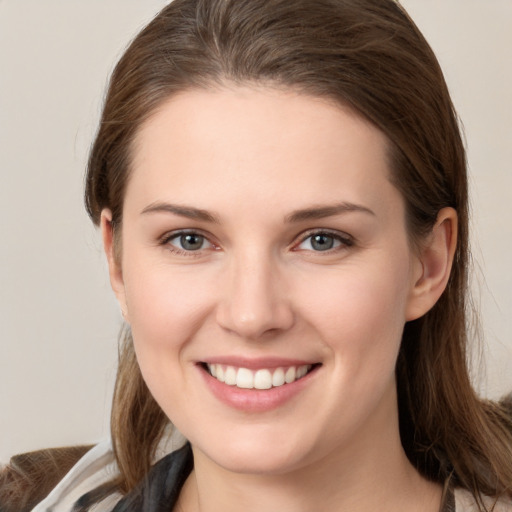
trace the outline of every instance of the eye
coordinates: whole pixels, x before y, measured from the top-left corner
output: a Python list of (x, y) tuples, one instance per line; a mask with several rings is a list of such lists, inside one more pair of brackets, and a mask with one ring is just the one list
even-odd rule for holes
[(303, 238), (300, 244), (295, 248), (299, 250), (306, 250), (318, 252), (323, 252), (333, 250), (344, 247), (349, 247), (353, 245), (353, 241), (350, 237), (341, 234), (321, 231), (323, 232), (318, 232), (312, 233)]
[(205, 236), (195, 232), (179, 232), (166, 237), (162, 242), (165, 244), (170, 245), (175, 252), (195, 252), (214, 247), (213, 245)]

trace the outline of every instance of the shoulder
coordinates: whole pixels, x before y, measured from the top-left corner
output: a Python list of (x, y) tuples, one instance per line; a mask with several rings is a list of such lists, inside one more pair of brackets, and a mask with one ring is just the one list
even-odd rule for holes
[(56, 484), (92, 446), (75, 446), (40, 450), (16, 455), (11, 458), (9, 463), (0, 469), (0, 510), (7, 512), (11, 510), (15, 511), (28, 510), (46, 496)]
[[(455, 505), (455, 512), (480, 512), (480, 509), (473, 495), (468, 491), (464, 489), (454, 489)], [(506, 497), (498, 499), (487, 497), (483, 498), (484, 505), (489, 512), (512, 512), (512, 500)]]
[[(49, 494), (46, 498), (34, 508), (32, 512), (42, 512), (50, 510), (54, 512), (68, 512), (82, 495), (112, 480), (118, 475), (118, 471), (110, 441), (107, 440), (96, 445), (79, 460)], [(105, 501), (106, 510), (110, 510), (121, 496), (114, 493), (108, 500), (108, 505)], [(96, 509), (100, 512), (103, 507)]]
[[(119, 470), (114, 455), (111, 440), (105, 440), (95, 446), (82, 457), (71, 469), (43, 501), (41, 501), (31, 512), (46, 512), (50, 510), (54, 512), (69, 512), (73, 507), (83, 496), (116, 479), (119, 475)], [(169, 453), (184, 445), (185, 440), (176, 429), (168, 429), (162, 438), (155, 455), (154, 463)], [(112, 492), (109, 496), (92, 507), (90, 512), (110, 512), (123, 496), (118, 492)]]

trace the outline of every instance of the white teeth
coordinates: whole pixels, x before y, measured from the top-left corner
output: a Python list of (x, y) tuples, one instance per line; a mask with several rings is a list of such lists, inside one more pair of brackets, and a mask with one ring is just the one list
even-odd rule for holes
[(305, 376), (313, 366), (311, 365), (302, 365), (297, 367), (293, 366), (285, 368), (267, 369), (260, 369), (255, 371), (245, 368), (238, 368), (231, 366), (224, 366), (220, 364), (206, 364), (211, 375), (221, 382), (244, 389), (258, 389), (263, 390), (281, 386), (285, 384), (289, 384)]
[(274, 372), (272, 376), (272, 385), (275, 387), (282, 386), (285, 382), (285, 374), (283, 368), (277, 368)]
[(250, 389), (254, 388), (254, 375), (252, 371), (248, 369), (244, 368), (239, 368), (237, 373), (236, 384), (237, 387), (246, 389)]
[(224, 376), (224, 382), (229, 385), (236, 385), (237, 381), (237, 373), (234, 367), (228, 366), (225, 371)]
[(296, 378), (299, 379), (305, 376), (307, 372), (307, 367), (303, 366), (297, 367)]
[(259, 389), (270, 389), (272, 386), (272, 375), (270, 371), (266, 369), (261, 369), (263, 370), (259, 370), (255, 373), (254, 380), (254, 388)]
[(296, 377), (296, 371), (295, 367), (291, 367), (289, 368), (288, 368), (285, 374), (285, 382), (288, 384), (294, 382)]

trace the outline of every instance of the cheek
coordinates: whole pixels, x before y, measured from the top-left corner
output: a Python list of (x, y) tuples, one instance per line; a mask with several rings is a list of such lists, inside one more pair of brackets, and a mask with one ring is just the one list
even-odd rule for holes
[[(302, 312), (305, 319), (319, 331), (332, 352), (337, 363), (352, 374), (358, 374), (362, 367), (367, 368), (370, 363), (375, 369), (394, 366), (405, 321), (405, 312), (408, 293), (408, 281), (401, 272), (390, 266), (376, 264), (370, 272), (368, 266), (362, 267), (353, 266), (310, 281), (303, 280), (304, 287), (301, 292), (304, 297)], [(347, 366), (347, 357), (351, 364)]]
[(180, 411), (187, 410), (190, 414), (195, 401), (190, 404), (183, 397), (190, 397), (194, 389), (189, 381), (190, 373), (186, 370), (190, 365), (190, 352), (187, 347), (192, 346), (197, 332), (204, 323), (210, 309), (211, 300), (205, 286), (198, 286), (199, 279), (188, 274), (184, 275), (161, 267), (148, 265), (151, 270), (140, 272), (125, 272), (128, 277), (125, 281), (129, 318), (136, 355), (142, 375), (151, 393), (170, 419), (180, 418)]
[[(174, 356), (179, 355), (203, 323), (211, 308), (212, 300), (207, 280), (192, 272), (180, 272), (165, 266), (148, 264), (143, 271), (135, 264), (128, 263), (125, 268), (125, 289), (128, 314), (138, 358), (141, 365), (149, 367), (154, 363), (157, 367), (164, 362), (159, 356), (168, 351)], [(177, 360), (172, 357), (165, 364), (173, 364)]]

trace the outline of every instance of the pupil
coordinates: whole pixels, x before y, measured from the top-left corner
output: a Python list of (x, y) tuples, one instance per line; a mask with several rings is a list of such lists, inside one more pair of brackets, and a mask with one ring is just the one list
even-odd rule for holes
[(334, 246), (334, 241), (333, 237), (326, 235), (321, 234), (313, 236), (312, 241), (312, 247), (316, 250), (321, 251), (325, 251), (330, 249)]
[(180, 237), (180, 241), (183, 248), (187, 250), (197, 250), (201, 248), (203, 244), (203, 237), (199, 235), (193, 234), (185, 234)]

